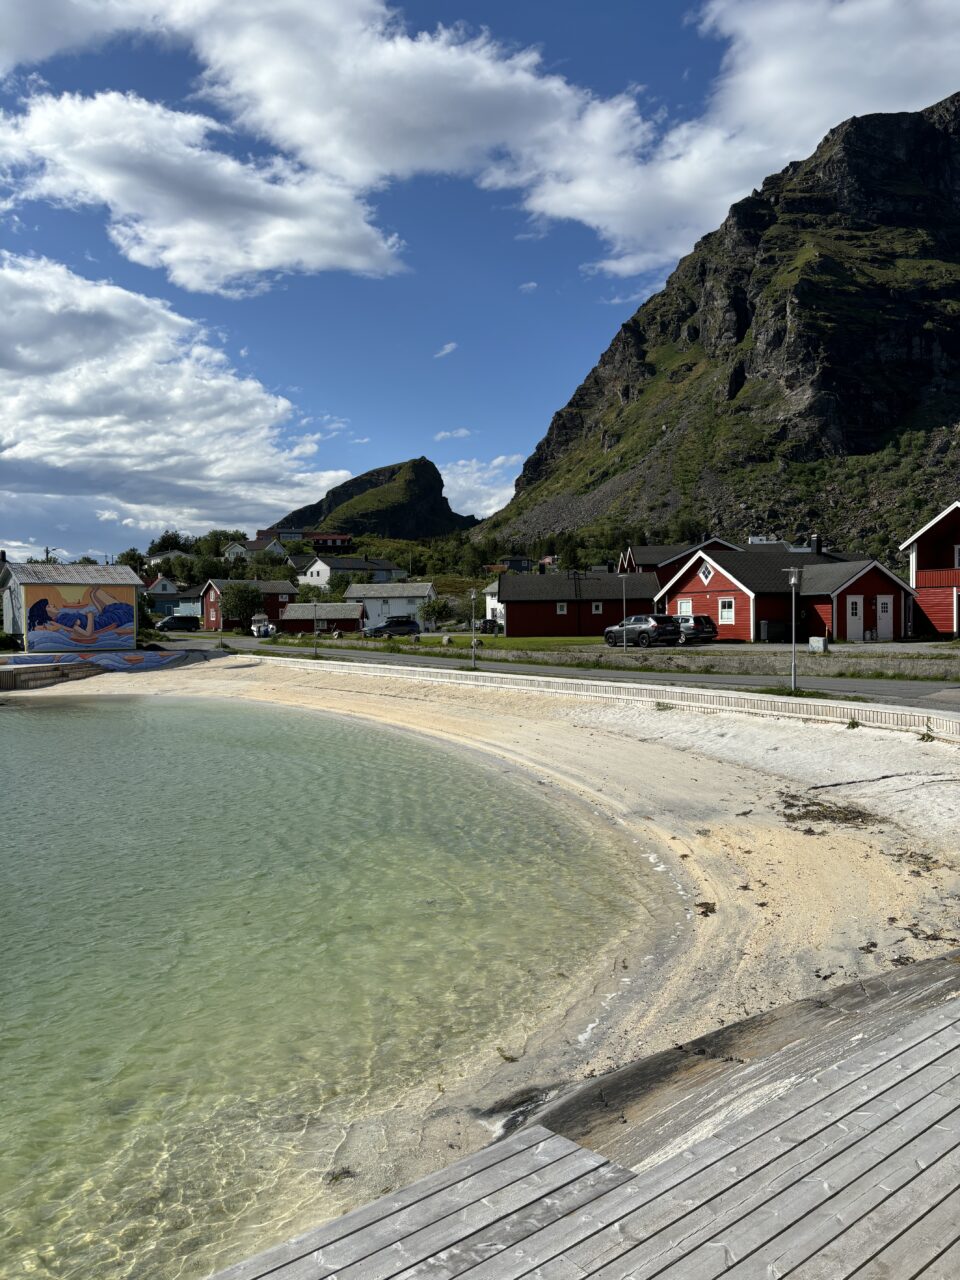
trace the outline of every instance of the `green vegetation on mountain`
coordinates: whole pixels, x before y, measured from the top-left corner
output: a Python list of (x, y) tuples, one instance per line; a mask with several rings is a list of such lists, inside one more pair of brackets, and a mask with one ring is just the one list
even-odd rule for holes
[(471, 528), (477, 522), (475, 517), (458, 515), (452, 511), (443, 493), (443, 480), (436, 466), (424, 457), (374, 469), (334, 487), (319, 501), (291, 512), (275, 523), (277, 528), (304, 528), (361, 535), (368, 534), (394, 539), (428, 539)]
[(627, 525), (658, 541), (706, 529), (736, 539), (755, 533), (792, 537), (817, 530), (835, 544), (886, 556), (923, 521), (957, 497), (960, 474), (960, 94), (924, 111), (853, 118), (831, 131), (808, 160), (793, 163), (732, 208), (722, 227), (702, 239), (657, 293), (627, 322), (526, 462), (512, 503), (484, 524), (482, 534), (527, 542), (564, 530), (594, 531), (611, 522)]

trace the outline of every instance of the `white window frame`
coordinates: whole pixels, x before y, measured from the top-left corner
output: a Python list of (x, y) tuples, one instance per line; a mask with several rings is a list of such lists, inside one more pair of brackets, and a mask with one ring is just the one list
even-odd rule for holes
[(591, 608), (592, 610), (592, 615), (602, 615), (603, 610), (603, 606), (602, 602), (592, 602)]
[[(736, 615), (735, 597), (720, 597), (718, 600), (718, 625), (735, 625)], [(730, 617), (724, 617), (724, 606), (729, 604), (730, 610)]]
[(563, 616), (567, 615), (567, 602), (563, 601), (556, 602), (556, 612), (558, 616)]
[(850, 596), (848, 600), (849, 617), (853, 618), (857, 618), (861, 617), (860, 610), (860, 597), (856, 597)]
[(693, 604), (692, 599), (686, 598), (677, 600), (677, 616), (693, 616)]
[(698, 571), (698, 575), (706, 586), (707, 586), (714, 575), (714, 570), (709, 564), (705, 562)]

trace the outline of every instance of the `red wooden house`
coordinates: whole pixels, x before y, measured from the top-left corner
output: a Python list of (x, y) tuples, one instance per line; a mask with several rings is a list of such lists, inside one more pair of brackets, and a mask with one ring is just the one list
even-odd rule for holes
[(278, 630), (289, 633), (306, 633), (339, 631), (346, 632), (356, 632), (362, 630), (366, 620), (366, 611), (362, 601), (344, 601), (331, 603), (295, 602), (287, 605), (282, 611)]
[(653, 596), (660, 587), (656, 577), (649, 573), (628, 574), (571, 572), (544, 574), (503, 574), (498, 579), (496, 598), (492, 602), (494, 615), (505, 621), (505, 635), (510, 636), (600, 636), (606, 627), (621, 621), (625, 614), (653, 612)]
[(960, 513), (960, 502), (954, 502), (906, 540), (899, 549), (909, 552), (909, 583), (915, 594), (913, 633), (933, 632), (943, 635), (956, 635), (960, 630)]
[(775, 544), (734, 551), (696, 552), (656, 596), (657, 609), (674, 615), (699, 614), (710, 616), (718, 626), (718, 641), (788, 640), (791, 635), (791, 591), (788, 572), (792, 567), (801, 570), (796, 596), (796, 636), (804, 641), (811, 636), (827, 636), (835, 640), (900, 639), (908, 632), (910, 588), (895, 575), (872, 559), (847, 559), (836, 554)]
[[(297, 588), (288, 580), (272, 580), (268, 581), (244, 580), (244, 584), (256, 587), (261, 593), (263, 601), (260, 611), (266, 614), (271, 623), (278, 625), (283, 611), (288, 604), (296, 600)], [(210, 579), (204, 587), (201, 596), (203, 630), (221, 630), (221, 617), (220, 602), (222, 590), (230, 582), (239, 581), (226, 579)], [(237, 628), (239, 620), (228, 616), (225, 620), (226, 629)]]
[(630, 545), (619, 557), (617, 573), (637, 573), (646, 572), (655, 573), (661, 586), (671, 579), (682, 565), (697, 551), (738, 550), (737, 545), (717, 537), (712, 537), (699, 542), (692, 542), (664, 545)]

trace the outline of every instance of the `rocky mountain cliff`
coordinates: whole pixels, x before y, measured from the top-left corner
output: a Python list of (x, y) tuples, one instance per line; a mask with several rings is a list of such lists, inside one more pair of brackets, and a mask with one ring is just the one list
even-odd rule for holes
[(374, 469), (334, 487), (319, 501), (291, 512), (275, 523), (277, 528), (305, 528), (348, 533), (355, 535), (372, 534), (393, 538), (430, 538), (469, 528), (477, 523), (476, 517), (455, 514), (443, 494), (443, 480), (436, 466), (425, 457)]
[(649, 299), (623, 327), (525, 463), (513, 501), (484, 528), (521, 537), (599, 525), (609, 519), (641, 526), (653, 541), (681, 530), (706, 529), (734, 538), (756, 533), (792, 536), (815, 529), (841, 545), (886, 554), (921, 522), (960, 495), (960, 98), (958, 94), (921, 112), (854, 117), (832, 130), (809, 159), (792, 163), (731, 209), (721, 228), (703, 238), (674, 271), (662, 292)]

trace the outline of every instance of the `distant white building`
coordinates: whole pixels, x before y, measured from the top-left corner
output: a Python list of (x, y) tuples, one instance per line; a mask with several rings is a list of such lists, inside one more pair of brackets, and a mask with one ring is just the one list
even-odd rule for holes
[(332, 574), (344, 574), (351, 578), (360, 575), (369, 576), (373, 583), (393, 583), (405, 581), (407, 573), (389, 560), (374, 558), (369, 559), (356, 556), (333, 556), (324, 554), (316, 557), (298, 576), (299, 583), (325, 588)]
[(249, 560), (256, 554), (264, 554), (284, 558), (286, 554), (285, 548), (278, 538), (270, 536), (264, 536), (242, 542), (234, 541), (229, 543), (223, 548), (222, 557), (232, 561), (240, 559)]
[(413, 582), (400, 583), (366, 584), (351, 584), (343, 595), (346, 601), (363, 603), (367, 617), (367, 626), (378, 626), (389, 622), (391, 618), (406, 617), (415, 618), (425, 630), (433, 629), (433, 623), (425, 622), (422, 616), (422, 606), (438, 598), (433, 583)]
[(499, 599), (499, 579), (482, 589), (485, 603), (485, 618), (489, 621), (495, 621), (505, 627), (506, 617), (506, 611)]

